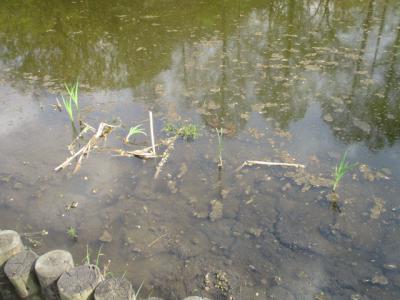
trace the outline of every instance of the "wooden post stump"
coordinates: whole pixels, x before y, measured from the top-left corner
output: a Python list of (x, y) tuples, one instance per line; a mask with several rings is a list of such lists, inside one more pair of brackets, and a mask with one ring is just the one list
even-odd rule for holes
[(15, 255), (24, 250), (24, 246), (23, 245), (20, 237), (17, 232), (9, 230), (2, 230), (0, 233), (0, 299), (13, 299), (15, 296), (13, 287), (7, 278), (5, 274), (3, 269), (4, 265), (8, 259)]
[[(85, 300), (90, 299), (99, 283), (104, 279), (98, 267), (94, 265), (83, 265), (71, 269), (62, 274), (60, 278), (57, 283), (59, 293), (62, 300)], [(114, 299), (113, 297), (108, 299)]]
[(110, 278), (99, 284), (100, 285), (96, 288), (94, 296), (95, 300), (106, 300), (110, 299), (121, 300), (136, 300), (136, 298), (131, 283), (127, 280), (123, 278)]
[(10, 230), (2, 230), (4, 231), (0, 231), (0, 267), (2, 267), (7, 260), (13, 256), (20, 252), (24, 249), (21, 239), (17, 232)]
[(37, 259), (35, 265), (35, 271), (41, 287), (42, 293), (46, 300), (51, 300), (58, 299), (57, 281), (64, 272), (68, 271), (74, 267), (74, 264), (72, 256), (69, 252), (62, 250), (54, 250), (44, 254)]
[(19, 253), (14, 256), (7, 261), (4, 268), (4, 272), (14, 287), (19, 297), (24, 298), (34, 295), (38, 293), (40, 289), (34, 273), (34, 263), (39, 256), (31, 250), (27, 250)]

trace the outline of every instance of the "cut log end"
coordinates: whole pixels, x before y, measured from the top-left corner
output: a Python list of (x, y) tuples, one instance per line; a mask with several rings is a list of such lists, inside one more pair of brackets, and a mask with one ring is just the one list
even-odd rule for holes
[(9, 259), (13, 256), (23, 251), (24, 247), (22, 243), (21, 239), (17, 232), (10, 230), (2, 230), (4, 231), (0, 231), (0, 267)]
[(94, 292), (95, 289), (98, 285), (103, 279), (103, 277), (98, 267), (94, 265), (83, 265), (71, 269), (63, 274), (58, 281), (57, 284), (60, 296), (62, 300), (85, 300), (90, 298)]
[(58, 294), (57, 287), (56, 283), (62, 273), (68, 271), (74, 267), (74, 264), (72, 256), (69, 252), (62, 250), (54, 250), (49, 252), (48, 252), (38, 258), (35, 264), (35, 271), (41, 287), (42, 293), (47, 299), (58, 299)]
[(128, 280), (121, 278), (120, 279), (116, 278), (111, 278), (101, 283), (96, 289), (94, 296), (96, 300), (106, 300), (110, 299), (127, 300), (137, 300), (133, 290), (132, 286)]
[(38, 255), (31, 250), (27, 250), (19, 253), (8, 260), (4, 267), (4, 271), (6, 275), (14, 287), (17, 293), (21, 298), (25, 298), (34, 295), (38, 293), (40, 289), (35, 275), (33, 271), (33, 267)]

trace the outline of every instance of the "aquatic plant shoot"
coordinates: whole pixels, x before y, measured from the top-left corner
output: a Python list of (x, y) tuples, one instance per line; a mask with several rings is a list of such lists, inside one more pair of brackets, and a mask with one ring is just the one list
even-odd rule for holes
[(128, 133), (126, 137), (125, 138), (125, 142), (128, 143), (130, 138), (135, 136), (141, 134), (146, 136), (147, 135), (143, 128), (141, 124), (138, 125), (130, 128)]
[(347, 149), (342, 156), (342, 157), (338, 164), (336, 165), (334, 175), (333, 191), (336, 191), (336, 189), (339, 183), (345, 174), (349, 173), (352, 169), (357, 166), (357, 163), (351, 164), (350, 164), (346, 161), (347, 151)]

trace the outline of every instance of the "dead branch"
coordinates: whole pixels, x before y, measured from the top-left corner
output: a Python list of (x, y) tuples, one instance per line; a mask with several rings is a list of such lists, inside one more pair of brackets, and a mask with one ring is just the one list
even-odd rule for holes
[[(113, 156), (127, 157), (130, 158), (135, 157), (139, 158), (144, 159), (158, 158), (159, 156), (154, 154), (153, 151), (153, 144), (152, 146), (143, 148), (144, 149), (140, 149), (129, 151), (121, 149), (110, 149), (117, 154)], [(169, 145), (177, 139), (178, 138), (174, 136), (174, 137), (169, 138), (161, 141), (159, 144), (154, 144), (154, 148), (164, 145), (168, 146)]]
[(118, 153), (114, 156), (128, 157), (129, 158), (135, 157), (143, 159), (157, 158), (158, 156), (153, 154), (153, 147), (151, 146), (152, 147), (148, 147), (141, 149), (131, 151), (127, 151), (122, 149), (112, 149), (112, 151)]
[(78, 157), (79, 157), (77, 163), (73, 172), (76, 173), (79, 169), (81, 165), (83, 158), (85, 157), (87, 158), (90, 152), (96, 145), (100, 139), (101, 138), (102, 138), (106, 139), (107, 137), (111, 132), (114, 128), (118, 127), (119, 126), (111, 125), (104, 122), (100, 123), (98, 128), (96, 132), (90, 139), (85, 146), (84, 146), (78, 151), (68, 158), (61, 164), (53, 170), (57, 171), (61, 170), (68, 166), (71, 162), (73, 160)]
[(150, 243), (148, 245), (149, 248), (153, 246), (154, 244), (167, 235), (167, 233), (166, 233), (162, 235), (157, 238)]
[(156, 172), (154, 176), (154, 179), (157, 179), (163, 167), (167, 161), (170, 155), (174, 148), (175, 141), (177, 140), (178, 136), (178, 135), (175, 136), (169, 139), (164, 142), (167, 147), (162, 156), (162, 158), (156, 168)]
[(84, 136), (84, 134), (85, 134), (90, 131), (94, 133), (96, 132), (96, 129), (91, 126), (88, 124), (84, 122), (83, 123), (84, 127), (85, 126), (74, 140), (72, 141), (68, 147), (68, 149), (73, 156), (74, 152), (74, 149), (78, 140)]
[(238, 171), (247, 166), (259, 165), (270, 166), (279, 166), (290, 167), (301, 168), (305, 168), (305, 165), (292, 163), (276, 162), (259, 161), (247, 160), (237, 169), (235, 170)]

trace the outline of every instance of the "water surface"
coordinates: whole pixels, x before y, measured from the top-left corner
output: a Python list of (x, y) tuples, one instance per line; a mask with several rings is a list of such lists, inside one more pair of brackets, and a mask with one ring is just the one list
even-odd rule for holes
[[(14, 229), (21, 233), (49, 232), (48, 236), (32, 235), (24, 240), (40, 254), (59, 247), (70, 250), (78, 263), (85, 255), (87, 244), (94, 254), (102, 244), (101, 266), (111, 261), (110, 270), (117, 275), (125, 273), (137, 290), (143, 281), (141, 297), (156, 296), (178, 300), (188, 295), (201, 295), (220, 299), (398, 299), (400, 295), (400, 204), (398, 195), (400, 180), (400, 60), (400, 12), (396, 0), (340, 1), (251, 0), (215, 1), (48, 1), (31, 0), (27, 2), (1, 1), (0, 10), (0, 228)], [(102, 122), (123, 124), (83, 162), (80, 171), (73, 175), (73, 166), (59, 172), (52, 170), (69, 156), (68, 146), (75, 136), (66, 112), (58, 110), (56, 99), (65, 94), (64, 83), (71, 84), (80, 81), (81, 119), (96, 128)], [(149, 134), (148, 110), (154, 113), (156, 141), (168, 137), (162, 129), (167, 124), (196, 123), (201, 135), (193, 141), (178, 140), (159, 177), (153, 179), (158, 161), (115, 157), (110, 148), (136, 149), (150, 145), (149, 137), (139, 135), (130, 146), (122, 142), (129, 127), (140, 123)], [(345, 150), (350, 162), (359, 164), (340, 181), (336, 195), (332, 195), (332, 172)], [(246, 159), (306, 164), (305, 170), (277, 167), (240, 167)], [(223, 170), (217, 167), (217, 129), (223, 128)], [(78, 240), (73, 242), (65, 233), (69, 227), (77, 228)], [(105, 232), (113, 238), (103, 243)], [(75, 201), (79, 207), (66, 210)]]

